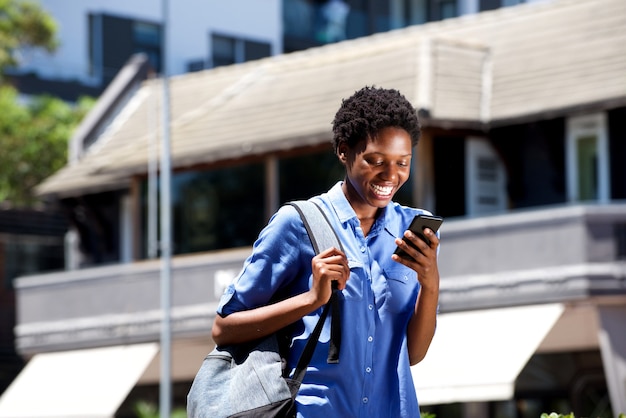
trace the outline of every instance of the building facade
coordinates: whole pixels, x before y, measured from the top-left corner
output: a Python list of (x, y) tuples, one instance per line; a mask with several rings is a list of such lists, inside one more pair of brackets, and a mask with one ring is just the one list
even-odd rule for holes
[[(184, 405), (184, 397), (205, 354), (213, 348), (209, 331), (222, 290), (238, 272), (259, 230), (282, 203), (320, 193), (342, 178), (330, 148), (330, 122), (341, 100), (366, 84), (400, 89), (419, 110), (424, 133), (414, 155), (411, 180), (397, 197), (401, 202), (425, 208), (447, 218), (441, 230), (441, 311), (437, 333), (426, 359), (413, 369), (421, 407), (443, 417), (535, 417), (548, 410), (573, 411), (578, 416), (612, 417), (626, 410), (626, 343), (622, 326), (626, 319), (626, 145), (626, 53), (626, 8), (622, 0), (561, 0), (523, 5), (455, 18), (262, 59), (169, 78), (173, 177), (172, 344), (175, 405)], [(142, 54), (129, 61), (72, 138), (70, 163), (40, 186), (39, 194), (55, 201), (69, 212), (76, 243), (70, 271), (20, 277), (15, 283), (18, 306), (15, 346), (29, 364), (0, 399), (0, 416), (10, 416), (36, 382), (45, 382), (50, 367), (69, 370), (43, 405), (55, 412), (125, 416), (138, 399), (155, 399), (159, 376), (160, 274), (152, 175), (161, 124), (163, 80), (136, 78), (150, 54)], [(95, 400), (84, 390), (87, 364), (106, 364), (98, 383), (112, 398)], [(45, 416), (44, 411), (30, 411), (30, 415)]]
[[(167, 47), (165, 64), (169, 75), (174, 75), (278, 54), (283, 52), (282, 41), (281, 2), (277, 0), (263, 1), (239, 0), (235, 2), (203, 1), (194, 0), (143, 2), (88, 0), (70, 7), (65, 3), (52, 0), (38, 0), (38, 4), (58, 22), (59, 49), (52, 54), (39, 51), (22, 51), (20, 65), (9, 73), (16, 85), (23, 94), (52, 94), (72, 101), (81, 95), (99, 96), (132, 55), (138, 53), (146, 54), (154, 71), (159, 73), (163, 63), (164, 48)], [(167, 21), (162, 17), (167, 13)]]

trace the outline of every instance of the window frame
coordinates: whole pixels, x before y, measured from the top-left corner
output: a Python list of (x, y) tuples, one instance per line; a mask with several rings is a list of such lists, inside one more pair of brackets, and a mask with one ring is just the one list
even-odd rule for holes
[[(608, 148), (607, 117), (605, 113), (596, 113), (587, 115), (571, 117), (567, 119), (566, 133), (566, 164), (567, 202), (582, 202), (586, 201), (606, 203), (610, 200), (610, 164)], [(594, 136), (596, 145), (596, 154), (597, 158), (595, 178), (597, 179), (597, 197), (593, 200), (582, 200), (579, 195), (580, 184), (579, 179), (580, 174), (578, 163), (578, 141)]]

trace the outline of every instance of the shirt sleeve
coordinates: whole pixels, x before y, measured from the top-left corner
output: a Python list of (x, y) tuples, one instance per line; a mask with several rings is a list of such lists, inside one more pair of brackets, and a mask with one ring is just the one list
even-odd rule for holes
[[(308, 288), (308, 280), (295, 280), (303, 276), (303, 271), (307, 271), (307, 266), (303, 265), (301, 256), (303, 243), (309, 243), (303, 223), (295, 208), (289, 205), (285, 205), (279, 209), (259, 235), (253, 246), (252, 254), (245, 261), (241, 272), (223, 294), (216, 312), (222, 316), (226, 316), (234, 312), (251, 309), (266, 305), (281, 294), (287, 296), (303, 292)], [(308, 272), (312, 268), (308, 265)]]

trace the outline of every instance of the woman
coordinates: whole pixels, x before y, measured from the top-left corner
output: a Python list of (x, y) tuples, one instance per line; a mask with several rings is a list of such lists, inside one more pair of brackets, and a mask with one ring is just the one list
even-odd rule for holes
[[(439, 275), (437, 263), (438, 236), (429, 229), (425, 230), (430, 246), (406, 229), (415, 215), (426, 211), (402, 206), (392, 201), (396, 192), (408, 180), (413, 148), (419, 139), (419, 124), (414, 107), (397, 90), (365, 87), (343, 102), (333, 121), (333, 149), (345, 169), (345, 178), (326, 193), (312, 198), (324, 211), (339, 236), (345, 252), (331, 247), (315, 256), (302, 221), (294, 208), (287, 204), (276, 213), (261, 233), (239, 276), (222, 297), (213, 329), (213, 339), (219, 346), (253, 340), (290, 326), (292, 342), (288, 367), (293, 368), (324, 304), (330, 299), (332, 281), (337, 281), (341, 299), (342, 340), (339, 364), (327, 364), (329, 330), (324, 329), (296, 400), (299, 417), (411, 417), (419, 417), (419, 409), (409, 367), (424, 359), (435, 330), (439, 288)], [(392, 254), (398, 245), (411, 256), (403, 259)], [(402, 235), (417, 247), (413, 248), (400, 239)]]

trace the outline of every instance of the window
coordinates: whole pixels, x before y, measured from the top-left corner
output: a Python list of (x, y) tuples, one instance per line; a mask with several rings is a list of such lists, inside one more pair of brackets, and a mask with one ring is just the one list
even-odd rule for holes
[(330, 150), (326, 150), (313, 154), (309, 154), (279, 159), (280, 202), (286, 202), (292, 200), (307, 199), (315, 195), (325, 192), (338, 181), (343, 179), (344, 175), (344, 170), (334, 153)]
[(146, 54), (153, 68), (158, 72), (161, 67), (161, 28), (159, 24), (102, 14), (90, 14), (88, 18), (89, 30), (89, 58), (90, 74), (101, 80), (103, 86), (110, 82), (133, 54), (142, 52)]
[[(172, 179), (172, 198), (173, 254), (183, 254), (252, 245), (265, 222), (264, 213), (264, 169), (261, 163), (203, 171), (191, 171), (175, 174)], [(143, 223), (142, 258), (147, 256), (147, 224), (148, 220), (147, 181), (143, 183), (142, 204), (142, 219)]]
[(480, 0), (480, 11), (493, 10), (502, 7), (506, 7), (516, 5), (525, 2), (525, 0)]
[(468, 138), (466, 144), (466, 188), (467, 192), (466, 197), (466, 206), (468, 215), (479, 215), (503, 211), (507, 209), (506, 198), (506, 175), (505, 170), (500, 158), (491, 145), (486, 139), (478, 138)]
[(411, 25), (424, 23), (427, 21), (426, 4), (423, 0), (392, 0), (390, 3), (390, 13), (391, 19), (390, 28), (399, 28)]
[(606, 130), (606, 119), (604, 114), (596, 114), (587, 116), (571, 118), (567, 124), (567, 139), (566, 154), (567, 186), (568, 200), (573, 202), (582, 201), (596, 201), (605, 202), (609, 200), (609, 192), (610, 188), (607, 135)]
[(12, 289), (13, 279), (19, 276), (38, 273), (44, 271), (55, 271), (62, 270), (64, 266), (64, 249), (63, 238), (57, 238), (30, 236), (11, 236), (8, 242), (4, 243), (4, 270), (5, 286)]
[(458, 15), (457, 11), (457, 7), (456, 0), (429, 0), (428, 3), (429, 10), (428, 17), (429, 15), (428, 21), (436, 21), (455, 17)]
[(213, 67), (228, 65), (267, 57), (271, 55), (271, 45), (265, 42), (238, 38), (217, 34), (211, 35), (212, 55), (212, 61)]
[(161, 53), (161, 31), (159, 25), (143, 22), (133, 22), (133, 53), (145, 53), (148, 57), (149, 62), (156, 72), (160, 72), (162, 62)]

